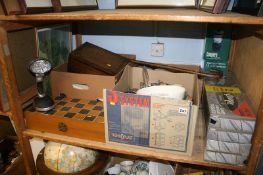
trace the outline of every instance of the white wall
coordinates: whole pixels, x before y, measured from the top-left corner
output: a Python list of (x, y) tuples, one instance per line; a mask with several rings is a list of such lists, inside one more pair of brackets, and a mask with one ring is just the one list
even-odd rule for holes
[[(94, 44), (116, 53), (131, 54), (135, 54), (138, 60), (142, 60), (147, 61), (164, 63), (187, 64), (200, 64), (202, 59), (202, 55), (204, 46), (204, 39), (179, 38), (159, 37), (149, 37), (127, 36), (106, 36), (84, 35), (83, 38), (83, 42), (90, 42)], [(157, 42), (164, 43), (164, 57), (155, 57), (151, 56), (151, 44)]]

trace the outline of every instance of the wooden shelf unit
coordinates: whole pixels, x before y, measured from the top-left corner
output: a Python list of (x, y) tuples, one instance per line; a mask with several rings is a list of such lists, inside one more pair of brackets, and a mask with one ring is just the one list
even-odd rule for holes
[[(9, 114), (14, 121), (17, 131), (19, 140), (22, 146), (22, 150), (26, 167), (28, 174), (36, 174), (30, 145), (28, 139), (31, 137), (38, 137), (43, 139), (57, 141), (65, 143), (87, 147), (119, 153), (172, 161), (197, 165), (229, 169), (240, 171), (246, 171), (252, 175), (256, 166), (261, 144), (263, 140), (262, 132), (263, 116), (263, 91), (260, 85), (263, 80), (262, 61), (260, 51), (263, 46), (263, 18), (234, 13), (229, 13), (217, 15), (204, 12), (192, 9), (119, 9), (117, 10), (98, 10), (74, 12), (27, 15), (13, 16), (0, 16), (0, 27), (1, 43), (0, 62), (4, 72), (6, 85), (8, 85), (8, 95), (11, 110)], [(232, 53), (230, 59), (230, 68), (238, 77), (242, 86), (246, 86), (245, 91), (254, 103), (258, 118), (252, 146), (251, 154), (248, 166), (235, 166), (224, 164), (207, 162), (203, 160), (203, 150), (200, 150), (191, 157), (169, 154), (151, 150), (144, 150), (128, 146), (123, 149), (123, 146), (96, 142), (48, 133), (41, 132), (27, 129), (23, 117), (21, 105), (16, 99), (19, 99), (12, 65), (10, 62), (10, 55), (6, 54), (7, 39), (5, 31), (1, 24), (1, 21), (9, 21), (25, 25), (46, 21), (83, 21), (85, 20), (100, 20), (121, 21), (125, 20), (138, 21), (159, 21), (182, 22), (213, 23), (218, 23), (241, 24), (247, 28), (245, 33), (250, 35), (248, 36), (244, 35), (234, 41), (232, 45)], [(258, 44), (254, 52), (255, 44)], [(248, 51), (253, 50), (253, 52)]]
[(50, 13), (42, 14), (11, 16), (0, 16), (0, 20), (17, 21), (26, 21), (30, 20), (31, 21), (59, 20), (59, 21), (64, 20), (70, 20), (74, 21), (85, 20), (124, 20), (147, 21), (163, 21), (186, 22), (205, 22), (214, 23), (212, 22), (221, 23), (246, 24), (263, 24), (263, 17), (258, 17), (229, 12), (224, 14), (213, 14), (201, 11), (194, 9), (119, 9), (115, 10), (101, 10), (79, 11), (59, 13)]

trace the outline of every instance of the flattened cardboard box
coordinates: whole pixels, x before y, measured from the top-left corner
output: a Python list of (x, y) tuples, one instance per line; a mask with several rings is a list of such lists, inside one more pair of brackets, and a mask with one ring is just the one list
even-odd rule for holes
[(170, 84), (180, 84), (184, 86), (191, 97), (194, 97), (194, 104), (188, 100), (176, 100), (169, 98), (165, 98), (132, 94), (133, 93), (122, 93), (132, 89), (138, 89), (143, 81), (142, 74), (143, 70), (139, 67), (135, 67), (127, 66), (124, 71), (122, 76), (118, 83), (113, 90), (104, 90), (105, 127), (106, 137), (106, 142), (117, 143), (122, 143), (127, 144), (175, 151), (182, 154), (191, 155), (193, 147), (194, 135), (198, 110), (199, 101), (197, 80), (194, 74), (171, 73), (167, 71), (146, 69), (149, 75), (149, 82), (154, 83), (160, 81)]

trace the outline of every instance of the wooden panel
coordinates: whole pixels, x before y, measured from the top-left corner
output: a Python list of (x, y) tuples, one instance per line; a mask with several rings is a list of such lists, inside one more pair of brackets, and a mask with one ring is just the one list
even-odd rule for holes
[(146, 37), (148, 36), (161, 37), (188, 38), (195, 39), (202, 39), (205, 37), (206, 25), (205, 23), (187, 23), (177, 22), (179, 23), (171, 22), (145, 21), (96, 21), (82, 21), (78, 22), (78, 33), (81, 33), (83, 35), (96, 35), (129, 36), (139, 36)]
[[(40, 131), (44, 131), (62, 135), (74, 137), (87, 139), (94, 140), (102, 142), (105, 142), (104, 133), (104, 123), (92, 124), (95, 122), (86, 122), (75, 120), (68, 119), (64, 119), (61, 117), (48, 117), (44, 115), (38, 115), (31, 113), (31, 115), (29, 112), (26, 116), (28, 128), (33, 129)], [(65, 132), (60, 131), (58, 127), (60, 123), (62, 123), (66, 125), (68, 130)]]
[(21, 103), (22, 104), (26, 103), (27, 102), (35, 96), (37, 95), (37, 91), (36, 86), (33, 86), (29, 88), (24, 91), (22, 91), (19, 95), (19, 100)]
[(12, 57), (12, 62), (14, 69), (16, 80), (18, 87), (18, 91), (21, 92), (26, 90), (35, 84), (35, 78), (28, 70), (28, 66), (29, 62), (37, 56), (36, 34), (34, 28), (30, 28), (32, 29), (21, 30), (12, 32), (8, 32), (8, 42), (10, 50)]
[(263, 42), (263, 38), (261, 33), (262, 27), (248, 26), (242, 26), (242, 30), (239, 25), (240, 32), (238, 33), (235, 48), (235, 53), (232, 68), (243, 88), (251, 100), (253, 105), (257, 112), (257, 121), (256, 126), (253, 137), (252, 144), (252, 148), (251, 148), (247, 172), (254, 174), (258, 159), (263, 138), (262, 132), (263, 114), (263, 68), (262, 70), (263, 62), (262, 56)]
[(194, 9), (119, 9), (115, 10), (96, 10), (71, 12), (59, 13), (51, 13), (31, 15), (7, 16), (0, 15), (0, 20), (131, 20), (154, 21), (171, 21), (194, 22), (210, 22), (225, 23), (248, 24), (263, 24), (263, 18), (259, 17), (256, 17), (248, 15), (233, 13), (227, 13), (218, 15), (205, 12)]
[(251, 100), (254, 108), (257, 110), (259, 107), (260, 102), (262, 93), (263, 91), (263, 61), (262, 57), (263, 45), (263, 40), (260, 38), (252, 35), (252, 33), (245, 33), (245, 31), (244, 31), (238, 35), (242, 38), (240, 38), (236, 41), (235, 56), (234, 61), (232, 67), (233, 71), (237, 77), (237, 78), (240, 82), (242, 87), (245, 91), (248, 96)]

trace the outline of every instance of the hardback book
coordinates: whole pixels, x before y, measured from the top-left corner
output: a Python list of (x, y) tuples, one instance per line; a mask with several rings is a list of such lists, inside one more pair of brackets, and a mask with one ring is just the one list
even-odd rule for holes
[(87, 10), (98, 9), (98, 5), (97, 0), (51, 0), (53, 5), (54, 11), (57, 12), (66, 11), (83, 10)]
[(196, 0), (183, 0), (185, 1), (179, 0), (117, 0), (117, 7), (120, 8), (138, 7), (195, 7), (196, 5)]

